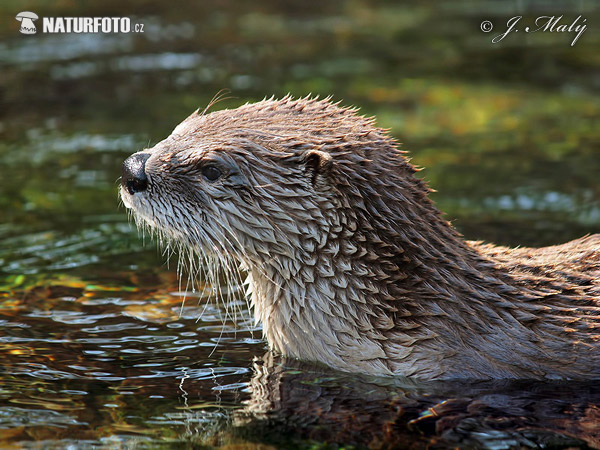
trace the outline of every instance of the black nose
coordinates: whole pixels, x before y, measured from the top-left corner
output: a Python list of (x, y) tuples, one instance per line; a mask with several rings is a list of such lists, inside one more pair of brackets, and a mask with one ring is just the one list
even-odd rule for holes
[(148, 186), (148, 179), (145, 172), (145, 164), (150, 155), (147, 153), (136, 153), (125, 160), (123, 164), (121, 184), (132, 195), (137, 192), (141, 192), (146, 190)]

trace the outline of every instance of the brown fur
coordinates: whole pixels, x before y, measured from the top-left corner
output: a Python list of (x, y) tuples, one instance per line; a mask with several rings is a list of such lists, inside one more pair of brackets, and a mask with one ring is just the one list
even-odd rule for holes
[[(399, 374), (424, 378), (600, 378), (600, 234), (553, 247), (512, 249), (464, 241), (428, 198), (428, 188), (387, 133), (353, 111), (324, 101), (286, 98), (278, 101), (270, 100), (205, 115), (192, 114), (171, 135), (151, 150), (145, 168), (149, 186), (144, 192), (128, 193), (123, 180), (122, 198), (138, 218), (187, 249), (200, 249), (239, 260), (248, 270), (252, 302), (270, 346), (286, 355), (319, 361), (342, 370), (378, 374)], [(201, 170), (207, 164), (217, 165), (224, 176), (213, 182), (202, 177)]]

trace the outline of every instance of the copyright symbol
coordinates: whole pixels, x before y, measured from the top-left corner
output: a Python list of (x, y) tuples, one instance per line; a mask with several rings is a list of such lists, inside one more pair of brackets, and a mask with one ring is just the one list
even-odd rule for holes
[(482, 31), (487, 33), (493, 30), (493, 25), (490, 21), (486, 20), (481, 23), (480, 27)]

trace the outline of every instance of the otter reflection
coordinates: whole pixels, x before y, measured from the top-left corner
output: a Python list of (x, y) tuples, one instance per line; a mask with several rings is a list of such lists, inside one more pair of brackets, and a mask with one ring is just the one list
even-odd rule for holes
[(473, 448), (552, 447), (600, 448), (600, 390), (595, 383), (508, 381), (419, 382), (405, 378), (371, 377), (337, 372), (325, 367), (268, 354), (254, 362), (255, 374), (251, 383), (251, 398), (244, 409), (235, 414), (235, 428), (247, 438), (289, 445), (289, 439), (304, 439), (377, 448), (442, 447), (455, 446)]

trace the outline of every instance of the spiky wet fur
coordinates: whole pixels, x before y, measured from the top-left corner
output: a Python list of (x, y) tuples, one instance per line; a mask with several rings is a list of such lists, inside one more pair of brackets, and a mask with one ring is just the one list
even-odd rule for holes
[[(144, 152), (152, 153), (146, 164), (148, 190), (131, 195), (122, 187), (122, 198), (138, 220), (156, 230), (163, 241), (175, 242), (194, 268), (208, 267), (211, 284), (216, 285), (214, 263), (219, 262), (235, 283), (239, 263), (248, 271), (248, 293), (269, 345), (281, 353), (303, 359), (319, 361), (342, 370), (381, 375), (399, 374), (427, 379), (456, 378), (600, 378), (600, 235), (589, 236), (557, 247), (512, 249), (463, 241), (428, 198), (429, 190), (393, 140), (370, 119), (325, 100), (285, 98), (204, 114), (193, 113), (168, 138)], [(200, 172), (206, 163), (220, 167), (224, 176), (211, 183)], [(197, 255), (205, 259), (203, 264), (195, 265)]]

